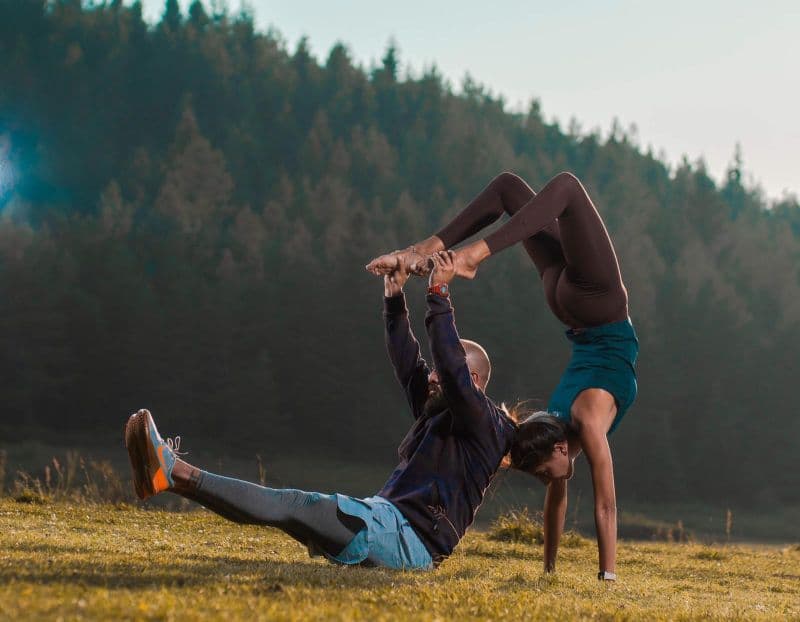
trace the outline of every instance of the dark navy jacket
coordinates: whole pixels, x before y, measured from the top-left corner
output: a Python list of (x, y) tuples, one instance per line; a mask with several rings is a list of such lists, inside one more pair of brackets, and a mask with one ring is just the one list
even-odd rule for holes
[(421, 411), (427, 397), (429, 368), (420, 355), (419, 344), (411, 331), (404, 294), (384, 299), (385, 332), (386, 344), (396, 375), (406, 394), (415, 422), (398, 449), (400, 462), (386, 484), (377, 494), (389, 500), (402, 512), (424, 544), (437, 564), (449, 556), (472, 522), (486, 491), (513, 439), (515, 425), (472, 381), (466, 362), (466, 354), (459, 340), (449, 299), (434, 295), (427, 295), (428, 311), (425, 320), (433, 361), (449, 409), (425, 417)]

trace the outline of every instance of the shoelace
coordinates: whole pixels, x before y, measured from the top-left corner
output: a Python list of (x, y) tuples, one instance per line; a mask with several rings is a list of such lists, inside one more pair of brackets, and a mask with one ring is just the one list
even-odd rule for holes
[(186, 455), (189, 453), (188, 451), (184, 452), (180, 452), (179, 449), (181, 441), (181, 437), (179, 435), (174, 438), (167, 438), (166, 442), (169, 448), (174, 454), (179, 455)]

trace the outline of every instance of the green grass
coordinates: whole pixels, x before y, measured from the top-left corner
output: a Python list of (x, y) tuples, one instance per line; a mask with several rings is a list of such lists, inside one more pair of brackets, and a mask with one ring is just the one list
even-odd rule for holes
[(643, 542), (622, 542), (619, 548), (618, 583), (597, 582), (595, 544), (562, 548), (557, 576), (543, 577), (541, 545), (490, 539), (487, 533), (471, 531), (450, 559), (434, 572), (410, 572), (333, 566), (318, 558), (310, 559), (303, 547), (276, 530), (228, 522), (207, 511), (167, 512), (134, 505), (63, 502), (23, 503), (0, 498), (0, 619), (46, 619), (271, 620), (492, 619), (572, 619), (576, 618), (649, 620), (668, 619), (797, 619), (800, 615), (800, 546), (781, 547)]

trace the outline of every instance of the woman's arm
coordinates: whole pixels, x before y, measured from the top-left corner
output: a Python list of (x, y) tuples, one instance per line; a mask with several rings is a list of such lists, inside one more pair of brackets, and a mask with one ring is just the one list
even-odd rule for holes
[(544, 572), (554, 572), (555, 568), (558, 545), (562, 534), (565, 521), (567, 506), (567, 483), (565, 479), (551, 481), (547, 487), (544, 505)]
[(605, 432), (600, 425), (584, 425), (581, 429), (580, 437), (582, 446), (590, 466), (594, 492), (595, 520), (599, 552), (599, 571), (615, 572), (617, 530), (617, 519), (613, 467), (611, 452)]

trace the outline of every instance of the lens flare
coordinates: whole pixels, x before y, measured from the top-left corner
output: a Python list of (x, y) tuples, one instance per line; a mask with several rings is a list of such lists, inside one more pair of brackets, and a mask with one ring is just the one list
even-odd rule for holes
[(9, 157), (10, 145), (7, 137), (0, 135), (0, 203), (10, 194), (14, 179), (14, 172)]

